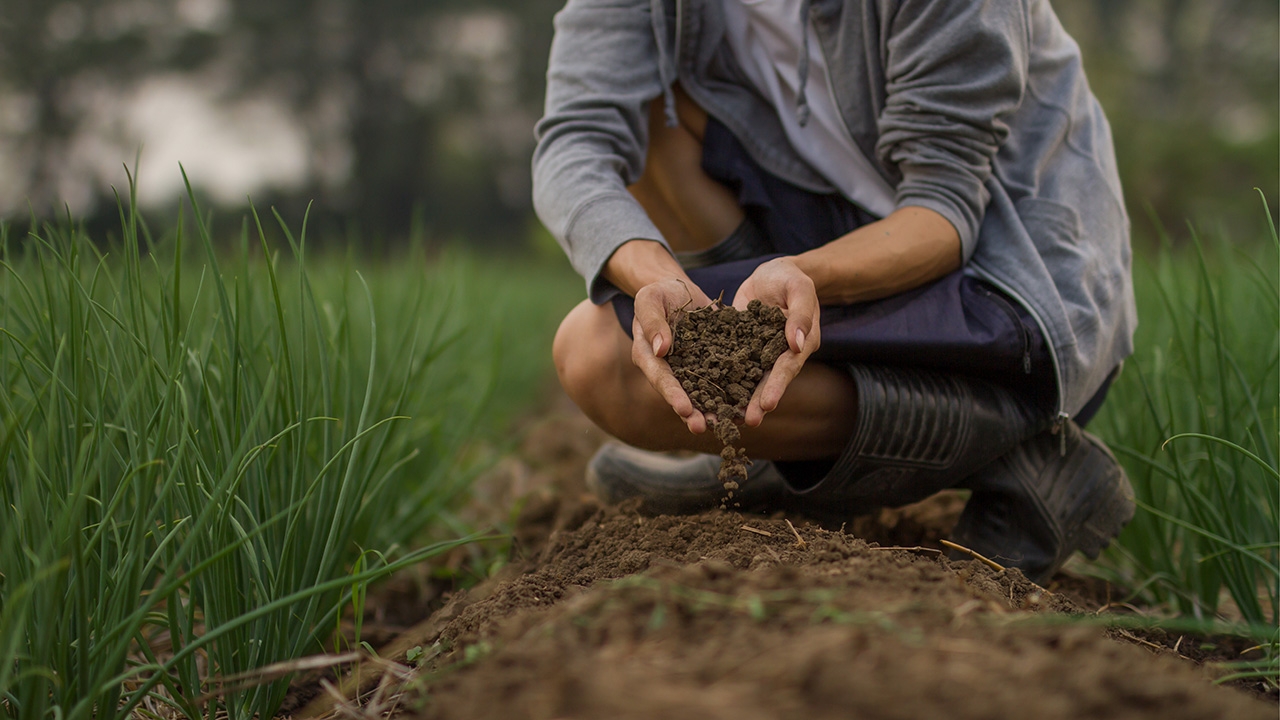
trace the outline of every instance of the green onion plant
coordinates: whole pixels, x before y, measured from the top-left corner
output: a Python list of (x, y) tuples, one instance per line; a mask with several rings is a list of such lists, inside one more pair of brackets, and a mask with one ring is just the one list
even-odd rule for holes
[(1136, 351), (1113, 388), (1094, 426), (1124, 463), (1137, 495), (1138, 512), (1105, 560), (1110, 573), (1146, 601), (1184, 617), (1235, 623), (1271, 652), (1261, 675), (1277, 677), (1277, 623), (1280, 606), (1280, 465), (1277, 461), (1280, 360), (1280, 285), (1277, 281), (1279, 240), (1267, 207), (1267, 237), (1252, 242), (1207, 244), (1193, 231), (1190, 247), (1173, 248), (1165, 235), (1162, 252), (1134, 267), (1140, 319)]
[[(289, 677), (223, 686), (220, 678), (244, 678), (273, 663), (347, 648), (336, 629), (344, 608), (361, 600), (367, 582), (461, 542), (438, 527), (473, 473), (460, 452), (479, 429), (494, 387), (508, 387), (548, 368), (543, 351), (526, 363), (512, 363), (484, 294), (496, 280), (468, 284), (477, 268), (464, 258), (424, 260), (421, 252), (363, 276), (343, 257), (308, 259), (304, 222), (296, 237), (279, 217), (246, 219), (233, 252), (216, 246), (211, 223), (189, 191), (191, 210), (165, 237), (154, 237), (130, 198), (121, 204), (121, 237), (96, 245), (70, 219), (17, 238), (0, 229), (0, 717), (77, 719), (177, 713), (189, 717), (271, 718), (286, 695)], [(550, 338), (550, 314), (524, 332)]]

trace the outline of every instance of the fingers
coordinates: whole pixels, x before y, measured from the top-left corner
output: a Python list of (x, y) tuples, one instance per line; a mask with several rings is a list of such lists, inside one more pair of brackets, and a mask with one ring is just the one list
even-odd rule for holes
[(764, 388), (772, 374), (772, 371), (767, 371), (754, 392), (745, 411), (743, 420), (744, 424), (750, 427), (758, 427), (762, 422), (766, 413), (761, 407), (761, 398)]
[(734, 307), (744, 311), (751, 300), (758, 299), (767, 305), (774, 305), (783, 309), (787, 318), (786, 335), (790, 349), (797, 353), (802, 352), (818, 325), (820, 308), (813, 281), (789, 258), (783, 257), (762, 264), (740, 287), (734, 299)]
[(645, 376), (650, 384), (671, 407), (693, 433), (698, 434), (705, 432), (707, 428), (707, 420), (694, 406), (664, 360), (653, 354), (652, 347), (637, 335), (637, 339), (633, 344), (632, 360)]
[(636, 296), (633, 330), (632, 361), (641, 371), (652, 386), (683, 420), (691, 432), (699, 434), (707, 430), (707, 419), (694, 406), (663, 358), (670, 349), (672, 338), (668, 317), (680, 308), (705, 297), (701, 290), (691, 283), (672, 280), (653, 284), (641, 289)]
[(817, 348), (811, 348), (807, 354), (805, 350), (812, 340), (816, 340), (819, 332), (819, 320), (820, 308), (812, 282), (806, 275), (807, 288), (797, 288), (795, 292), (788, 294), (785, 312), (787, 318), (786, 333), (790, 350), (794, 353), (802, 353), (806, 356)]
[(754, 299), (782, 308), (786, 317), (785, 334), (788, 344), (788, 352), (783, 353), (765, 375), (756, 389), (745, 413), (744, 422), (750, 426), (757, 426), (762, 422), (764, 415), (776, 409), (788, 385), (799, 373), (807, 359), (820, 346), (820, 307), (813, 281), (790, 258), (778, 258), (762, 265), (743, 283), (735, 297), (734, 306), (742, 310)]
[[(820, 345), (820, 307), (812, 280), (788, 258), (780, 258), (761, 265), (742, 285), (734, 299), (734, 307), (743, 310), (753, 298), (782, 308), (786, 319), (785, 331), (789, 349), (766, 372), (749, 402), (744, 419), (747, 426), (759, 426), (766, 414), (776, 409), (788, 386), (800, 372), (808, 358)], [(672, 278), (645, 286), (636, 293), (633, 332), (632, 360), (653, 387), (683, 420), (692, 433), (703, 433), (707, 428), (708, 418), (695, 408), (664, 359), (672, 345), (672, 331), (669, 318), (686, 307), (703, 307), (711, 302), (706, 295), (690, 281)]]
[(635, 316), (633, 324), (633, 335), (637, 343), (647, 343), (654, 357), (663, 357), (671, 344), (671, 333), (665, 299), (662, 295), (651, 290), (652, 286), (646, 286), (635, 297)]
[(788, 352), (779, 357), (773, 368), (766, 372), (751, 399), (745, 412), (744, 421), (748, 426), (755, 427), (761, 424), (765, 415), (777, 408), (788, 386), (802, 370), (808, 353), (800, 353)]
[(670, 279), (645, 286), (635, 296), (635, 321), (633, 329), (635, 336), (645, 338), (650, 345), (654, 355), (660, 358), (665, 356), (673, 343), (669, 319), (674, 313), (685, 307), (701, 307), (710, 303), (704, 292), (691, 282), (686, 280)]
[(794, 353), (803, 353), (810, 338), (818, 332), (820, 308), (813, 280), (785, 258), (780, 258), (786, 263), (779, 263), (781, 302), (776, 304), (782, 307), (787, 318), (786, 335), (790, 350)]

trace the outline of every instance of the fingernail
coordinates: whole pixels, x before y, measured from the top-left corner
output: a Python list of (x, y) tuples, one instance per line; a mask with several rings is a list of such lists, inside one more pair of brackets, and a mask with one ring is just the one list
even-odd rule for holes
[(803, 349), (805, 342), (805, 335), (803, 330), (798, 328), (796, 334), (797, 346), (801, 349)]
[(655, 355), (658, 355), (661, 345), (661, 336), (655, 335), (653, 339), (653, 351)]

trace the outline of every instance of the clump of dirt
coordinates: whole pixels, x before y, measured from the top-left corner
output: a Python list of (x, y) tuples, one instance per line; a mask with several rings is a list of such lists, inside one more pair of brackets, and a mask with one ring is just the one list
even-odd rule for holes
[(764, 375), (787, 349), (785, 330), (786, 319), (780, 308), (752, 300), (744, 312), (716, 301), (706, 307), (677, 313), (672, 319), (673, 345), (666, 358), (674, 375), (699, 411), (715, 418), (714, 432), (724, 446), (719, 476), (727, 493), (722, 508), (733, 501), (735, 492), (746, 477), (749, 460), (744, 449), (738, 446), (740, 433), (736, 422), (741, 419), (754, 391)]

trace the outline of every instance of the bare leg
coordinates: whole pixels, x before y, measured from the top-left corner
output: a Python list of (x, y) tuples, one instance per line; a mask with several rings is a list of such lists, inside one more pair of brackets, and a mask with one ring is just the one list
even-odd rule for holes
[(707, 249), (729, 236), (743, 220), (744, 214), (731, 191), (705, 174), (701, 168), (702, 140), (707, 122), (707, 114), (676, 86), (678, 126), (666, 127), (662, 101), (658, 99), (650, 103), (650, 144), (644, 174), (629, 189), (676, 252)]

